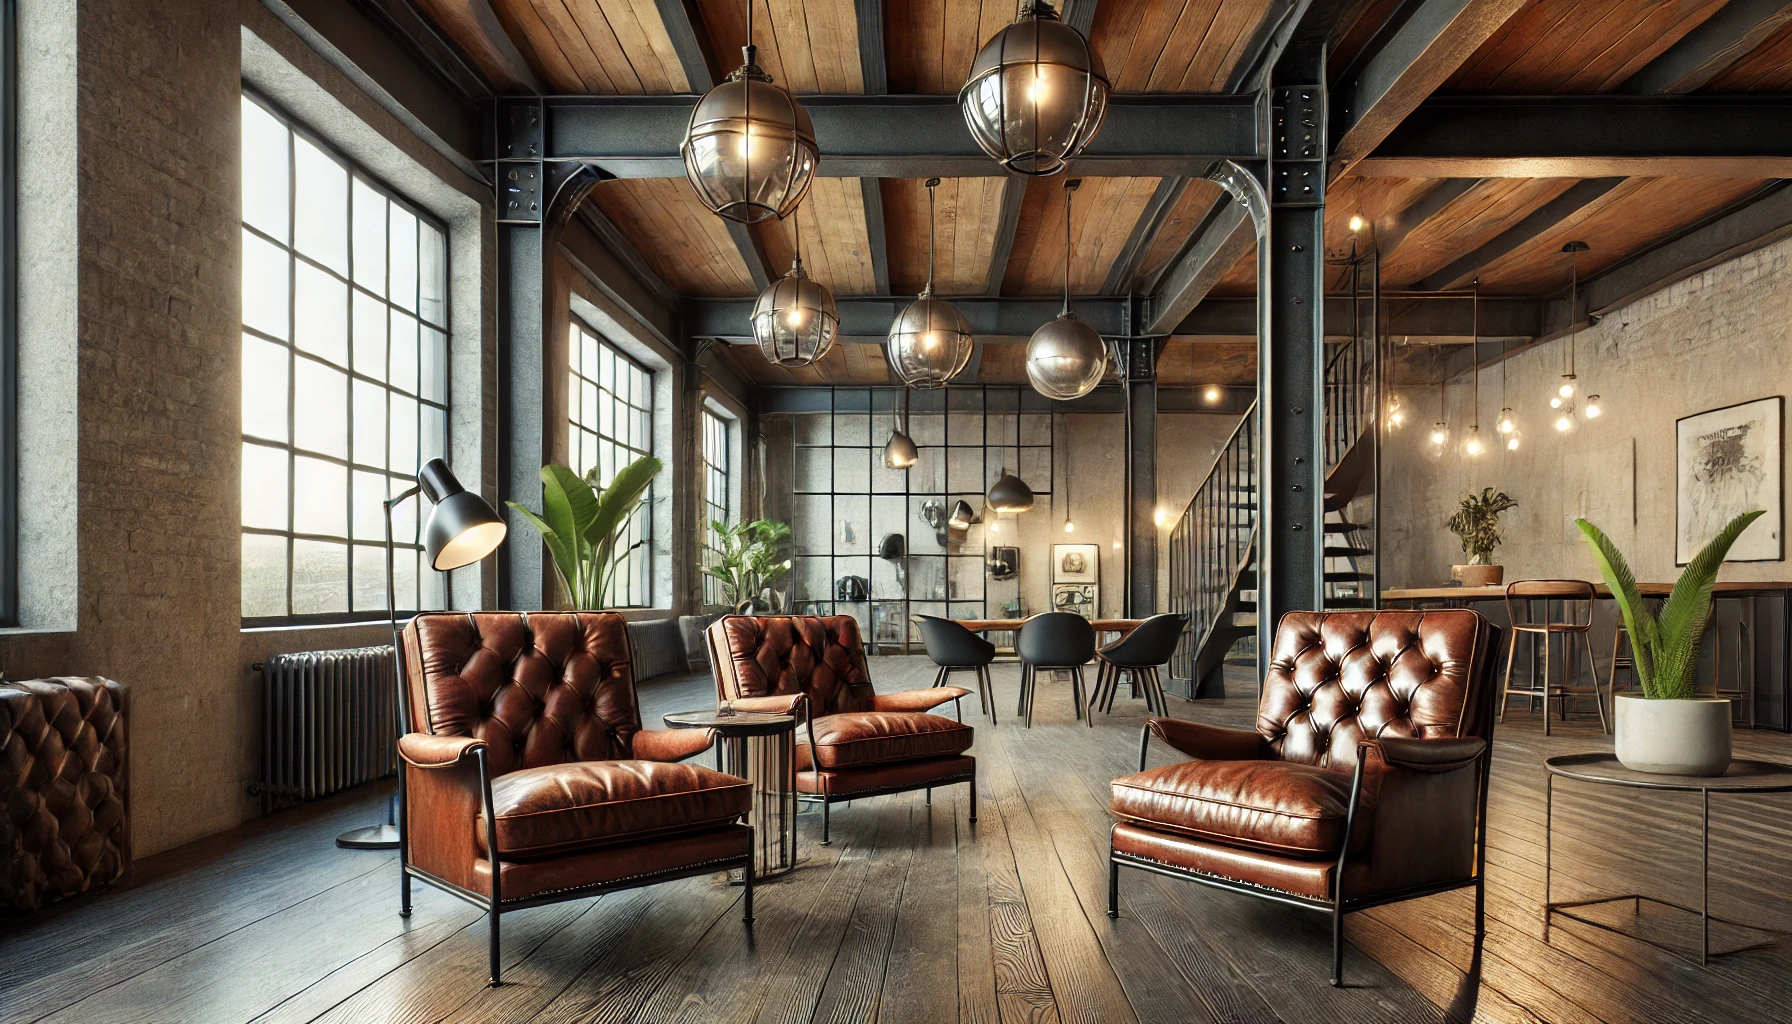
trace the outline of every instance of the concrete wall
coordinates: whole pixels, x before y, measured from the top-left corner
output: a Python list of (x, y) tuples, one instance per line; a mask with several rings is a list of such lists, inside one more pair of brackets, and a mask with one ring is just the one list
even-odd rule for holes
[[(1734, 259), (1609, 314), (1574, 340), (1581, 393), (1601, 394), (1605, 414), (1565, 435), (1555, 432), (1547, 402), (1564, 371), (1566, 339), (1517, 353), (1504, 364), (1506, 394), (1523, 430), (1518, 452), (1497, 449), (1474, 463), (1453, 452), (1435, 463), (1425, 455), (1425, 435), (1437, 416), (1437, 386), (1402, 391), (1411, 415), (1405, 429), (1391, 437), (1384, 464), (1383, 533), (1385, 581), (1392, 586), (1446, 583), (1451, 563), (1467, 560), (1444, 524), (1462, 494), (1488, 486), (1503, 489), (1521, 504), (1501, 517), (1506, 541), (1496, 554), (1509, 579), (1564, 576), (1599, 579), (1573, 520), (1583, 515), (1613, 536), (1641, 580), (1670, 581), (1675, 578), (1676, 418), (1732, 404), (1787, 393), (1792, 373), (1792, 240)], [(1500, 409), (1501, 367), (1481, 372), (1480, 424), (1489, 437)], [(1777, 562), (1726, 563), (1721, 578), (1735, 580), (1785, 580), (1787, 565)], [(1448, 387), (1451, 426), (1459, 443), (1471, 396), (1469, 379), (1456, 378)], [(1763, 520), (1751, 530), (1781, 527)]]

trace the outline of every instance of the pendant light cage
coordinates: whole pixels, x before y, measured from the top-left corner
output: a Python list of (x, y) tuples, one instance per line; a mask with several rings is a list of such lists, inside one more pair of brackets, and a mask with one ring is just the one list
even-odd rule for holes
[(834, 344), (838, 330), (839, 316), (836, 301), (828, 288), (807, 277), (800, 260), (800, 230), (795, 230), (793, 268), (756, 298), (751, 318), (753, 335), (765, 358), (776, 365), (793, 368), (811, 365), (827, 354)]
[(1010, 171), (1041, 177), (1062, 172), (1096, 135), (1107, 107), (1112, 87), (1099, 56), (1083, 33), (1059, 20), (1059, 14), (1044, 0), (1027, 0), (1016, 21), (991, 38), (975, 56), (968, 80), (959, 92), (959, 105), (973, 137), (984, 151)]
[(747, 45), (742, 48), (743, 65), (703, 96), (694, 107), (680, 149), (688, 179), (704, 205), (721, 217), (747, 225), (785, 218), (798, 207), (812, 184), (820, 154), (808, 111), (756, 64), (756, 48), (753, 44), (753, 0), (747, 0)]
[(967, 320), (952, 304), (934, 296), (935, 191), (941, 179), (927, 178), (929, 220), (928, 279), (919, 297), (901, 312), (892, 324), (887, 338), (886, 356), (892, 371), (909, 387), (925, 390), (942, 387), (966, 368), (974, 351), (974, 338)]
[(1095, 328), (1075, 316), (1070, 309), (1070, 269), (1072, 248), (1071, 217), (1072, 196), (1081, 184), (1080, 178), (1065, 181), (1065, 230), (1064, 295), (1062, 311), (1056, 318), (1037, 329), (1029, 340), (1026, 351), (1025, 366), (1030, 383), (1037, 392), (1050, 399), (1069, 400), (1082, 397), (1094, 389), (1106, 374), (1109, 364), (1107, 345)]

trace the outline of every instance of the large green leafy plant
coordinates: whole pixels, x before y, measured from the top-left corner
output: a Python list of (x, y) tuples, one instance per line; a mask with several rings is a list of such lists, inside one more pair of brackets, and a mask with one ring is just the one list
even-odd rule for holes
[(1471, 555), (1470, 565), (1491, 565), (1492, 553), (1502, 540), (1499, 522), (1499, 514), (1519, 504), (1504, 492), (1497, 492), (1491, 487), (1486, 487), (1480, 495), (1470, 494), (1463, 497), (1456, 512), (1448, 521), (1447, 527), (1460, 538), (1464, 551)]
[(619, 550), (629, 523), (643, 501), (653, 480), (664, 467), (661, 459), (646, 455), (621, 468), (600, 494), (595, 469), (583, 478), (564, 465), (548, 464), (539, 470), (543, 486), (543, 511), (540, 515), (515, 502), (508, 502), (540, 532), (552, 558), (559, 579), (574, 610), (594, 610), (608, 606), (618, 570), (630, 552), (646, 543), (642, 541)]
[(790, 560), (782, 552), (791, 535), (791, 529), (787, 524), (762, 519), (737, 524), (733, 526), (717, 521), (710, 524), (718, 536), (718, 564), (704, 567), (703, 572), (720, 581), (726, 600), (736, 614), (746, 613), (756, 601), (764, 601), (772, 611), (777, 612), (782, 601), (776, 585), (790, 569)]
[(1728, 523), (1685, 567), (1658, 614), (1647, 608), (1626, 560), (1604, 533), (1585, 519), (1576, 519), (1607, 585), (1618, 604), (1631, 639), (1636, 673), (1645, 696), (1654, 699), (1687, 699), (1696, 696), (1695, 674), (1702, 640), (1708, 626), (1712, 608), (1712, 594), (1719, 569), (1736, 539), (1763, 511), (1745, 512)]

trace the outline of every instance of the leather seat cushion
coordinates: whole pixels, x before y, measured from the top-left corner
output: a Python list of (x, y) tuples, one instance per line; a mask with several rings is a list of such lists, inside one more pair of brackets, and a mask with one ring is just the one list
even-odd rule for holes
[(796, 773), (797, 791), (807, 794), (825, 794), (835, 797), (898, 791), (934, 784), (945, 785), (975, 776), (975, 759), (967, 754), (946, 757), (863, 766), (837, 770), (824, 769), (818, 772), (806, 769)]
[(1314, 858), (1335, 856), (1342, 846), (1352, 778), (1344, 773), (1310, 765), (1280, 761), (1230, 761), (1196, 760), (1157, 768), (1113, 780), (1111, 810), (1124, 819), (1219, 842), (1238, 844), (1289, 856)]
[[(972, 745), (974, 733), (970, 726), (933, 714), (909, 712), (851, 712), (831, 715), (815, 719), (812, 724), (816, 758), (824, 770), (949, 756), (961, 753)], [(799, 771), (812, 768), (809, 745), (806, 734), (799, 728), (796, 740)]]
[[(502, 858), (549, 856), (595, 846), (717, 826), (736, 820), (750, 810), (751, 786), (747, 781), (697, 765), (634, 760), (560, 763), (508, 773), (491, 781), (499, 851)], [(486, 856), (486, 824), (482, 812), (474, 832), (480, 856)]]

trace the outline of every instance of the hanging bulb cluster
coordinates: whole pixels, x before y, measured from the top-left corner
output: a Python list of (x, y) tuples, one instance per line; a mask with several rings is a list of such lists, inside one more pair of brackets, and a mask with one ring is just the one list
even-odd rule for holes
[(1569, 433), (1578, 424), (1577, 411), (1588, 420), (1599, 418), (1602, 413), (1599, 396), (1595, 394), (1587, 395), (1583, 405), (1578, 399), (1579, 387), (1575, 364), (1577, 333), (1571, 330), (1578, 307), (1578, 255), (1591, 249), (1584, 241), (1570, 241), (1561, 248), (1563, 252), (1569, 254), (1571, 263), (1571, 285), (1568, 312), (1571, 331), (1568, 340), (1566, 369), (1550, 399), (1550, 407), (1556, 414), (1553, 425), (1558, 433)]
[(1486, 451), (1486, 447), (1480, 435), (1478, 422), (1479, 398), (1478, 372), (1479, 368), (1479, 358), (1478, 313), (1478, 278), (1473, 283), (1474, 291), (1471, 298), (1472, 308), (1471, 348), (1472, 390), (1470, 424), (1462, 449), (1463, 455), (1469, 458), (1477, 458)]

